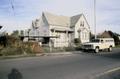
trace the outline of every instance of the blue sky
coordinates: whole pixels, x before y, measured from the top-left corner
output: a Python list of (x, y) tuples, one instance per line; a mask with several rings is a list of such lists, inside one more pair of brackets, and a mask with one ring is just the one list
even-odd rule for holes
[[(12, 32), (13, 30), (20, 29), (26, 29), (30, 27), (31, 25), (32, 20), (37, 19), (35, 18), (40, 18), (42, 12), (45, 11), (53, 13), (59, 15), (71, 16), (76, 15), (82, 13), (85, 15), (91, 28), (92, 32), (94, 32), (93, 29), (94, 29), (93, 22), (94, 24), (93, 13), (93, 9), (94, 11), (93, 5), (94, 0), (12, 0), (13, 4), (15, 8), (14, 9), (14, 13), (13, 11), (10, 4), (10, 0), (0, 0), (0, 25), (2, 25), (5, 27), (1, 30), (3, 31)], [(120, 33), (120, 17), (119, 19), (120, 13), (120, 1), (118, 0), (96, 0), (97, 2), (96, 12), (97, 16), (97, 33), (103, 32), (105, 30), (111, 30), (115, 32)]]

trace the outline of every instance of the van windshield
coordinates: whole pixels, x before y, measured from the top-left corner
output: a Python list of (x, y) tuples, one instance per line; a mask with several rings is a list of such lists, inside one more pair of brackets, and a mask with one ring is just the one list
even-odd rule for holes
[(94, 39), (90, 42), (96, 42), (97, 43), (101, 41), (98, 39)]

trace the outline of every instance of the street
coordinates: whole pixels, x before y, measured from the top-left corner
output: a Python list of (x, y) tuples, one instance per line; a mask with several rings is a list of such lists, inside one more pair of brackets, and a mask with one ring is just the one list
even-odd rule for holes
[(23, 79), (93, 79), (95, 76), (100, 74), (108, 70), (118, 67), (120, 67), (120, 49), (116, 48), (118, 49), (114, 49), (113, 52), (108, 52), (104, 51), (98, 54), (86, 52), (82, 52), (78, 51), (79, 52), (71, 55), (63, 55), (49, 56), (31, 57), (24, 58), (12, 59), (0, 60), (0, 79), (7, 79), (8, 75), (11, 71), (12, 68), (16, 68), (21, 74), (23, 77)]

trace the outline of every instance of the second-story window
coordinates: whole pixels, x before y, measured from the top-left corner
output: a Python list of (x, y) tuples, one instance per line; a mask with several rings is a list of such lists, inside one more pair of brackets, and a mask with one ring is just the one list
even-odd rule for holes
[(84, 21), (81, 21), (80, 24), (80, 26), (84, 27)]
[(84, 20), (83, 22), (83, 28), (84, 26)]

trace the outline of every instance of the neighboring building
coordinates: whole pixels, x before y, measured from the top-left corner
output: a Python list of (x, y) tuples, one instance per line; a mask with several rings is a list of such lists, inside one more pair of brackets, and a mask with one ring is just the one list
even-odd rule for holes
[(31, 29), (29, 33), (29, 36), (38, 36), (42, 38), (44, 40), (41, 42), (46, 43), (48, 43), (53, 46), (56, 47), (67, 47), (71, 45), (73, 45), (74, 39), (77, 38), (82, 42), (80, 43), (89, 42), (90, 38), (90, 27), (84, 15), (82, 14), (77, 15), (70, 17), (64, 16), (60, 16), (45, 12), (43, 12), (41, 18), (37, 19), (36, 20), (32, 22), (32, 27), (29, 29)]
[(103, 33), (98, 35), (98, 38), (112, 38), (112, 37), (108, 31), (104, 31)]
[(118, 37), (120, 41), (120, 34)]
[(101, 34), (97, 36), (100, 38), (113, 38), (115, 42), (115, 45), (120, 45), (120, 35), (117, 33), (115, 33), (111, 31), (105, 31)]

